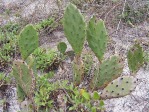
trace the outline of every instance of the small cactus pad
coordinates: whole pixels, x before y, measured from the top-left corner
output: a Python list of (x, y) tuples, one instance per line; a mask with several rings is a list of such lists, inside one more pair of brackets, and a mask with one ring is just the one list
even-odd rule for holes
[(26, 59), (39, 45), (39, 38), (37, 32), (32, 25), (28, 25), (21, 31), (18, 41), (19, 47), (21, 54), (21, 55), (23, 59), (23, 60), (27, 60)]
[(108, 38), (106, 29), (103, 21), (101, 20), (99, 20), (96, 24), (95, 20), (96, 22), (96, 18), (95, 17), (91, 18), (91, 19), (88, 24), (87, 33), (87, 39), (89, 46), (95, 54), (97, 56), (98, 60), (99, 60), (101, 61), (103, 57), (104, 53), (106, 49), (107, 43)]
[(61, 42), (57, 45), (57, 49), (61, 52), (60, 53), (64, 54), (67, 48), (67, 46), (65, 42)]
[(143, 52), (142, 48), (137, 42), (128, 52), (127, 57), (129, 69), (132, 71), (130, 72), (136, 73), (143, 64), (144, 63)]
[(84, 76), (84, 65), (81, 59), (80, 58), (76, 58), (76, 56), (73, 61), (73, 75), (74, 73), (73, 77), (73, 81), (74, 85), (78, 86), (82, 81)]
[(100, 95), (101, 97), (101, 98), (105, 99), (116, 98), (125, 96), (129, 94), (135, 89), (137, 81), (133, 76), (124, 76), (120, 77), (114, 80), (105, 87)]
[(91, 88), (96, 88), (94, 89), (102, 88), (104, 87), (114, 79), (118, 77), (119, 77), (122, 72), (123, 68), (123, 65), (119, 58), (115, 56), (113, 56), (109, 59), (108, 59), (101, 64), (99, 68), (100, 69), (95, 70), (94, 76), (91, 82)]
[(27, 63), (21, 60), (15, 60), (13, 63), (13, 76), (14, 76), (17, 83), (23, 90), (29, 98), (30, 96), (31, 98), (32, 93), (33, 94), (35, 86), (35, 80), (34, 75), (32, 69), (31, 70), (27, 64), (25, 64)]
[(64, 15), (64, 32), (68, 41), (71, 45), (73, 49), (76, 54), (81, 54), (83, 47), (85, 39), (85, 29), (86, 27), (84, 19), (82, 15), (75, 5), (74, 5), (70, 3), (66, 9)]

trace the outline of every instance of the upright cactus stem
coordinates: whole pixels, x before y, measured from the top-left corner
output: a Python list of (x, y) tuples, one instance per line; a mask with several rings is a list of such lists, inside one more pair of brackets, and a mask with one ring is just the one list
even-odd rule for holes
[(68, 41), (71, 45), (75, 53), (75, 54), (80, 55), (82, 51), (85, 39), (85, 34), (86, 30), (85, 32), (86, 27), (84, 19), (82, 15), (75, 5), (74, 5), (70, 3), (66, 9), (64, 15), (64, 19), (63, 24), (64, 28), (64, 32)]
[(100, 62), (101, 62), (102, 58), (103, 60), (104, 52), (105, 54), (108, 39), (107, 32), (103, 21), (101, 20), (99, 20), (96, 24), (95, 20), (96, 22), (96, 18), (94, 17), (92, 18), (91, 18), (88, 24), (87, 31), (87, 39), (89, 46), (95, 54)]
[(81, 54), (83, 47), (85, 39), (86, 33), (86, 25), (84, 19), (82, 15), (75, 5), (74, 5), (70, 3), (66, 9), (64, 15), (64, 19), (63, 23), (64, 21), (63, 27), (64, 25), (64, 32), (68, 41), (72, 47), (73, 51), (74, 49), (75, 55), (76, 55), (74, 60), (73, 63), (73, 67), (74, 71), (73, 69), (74, 75), (73, 80), (75, 85), (79, 85), (80, 84), (82, 80), (83, 74), (84, 69), (81, 68), (83, 68), (83, 64), (81, 58)]
[(28, 24), (30, 25), (28, 25), (21, 31), (18, 41), (19, 47), (21, 54), (21, 55), (24, 61), (25, 60), (26, 60), (29, 55), (39, 46), (39, 38), (37, 32), (32, 25)]
[(78, 86), (82, 81), (84, 76), (84, 66), (83, 61), (82, 61), (80, 56), (75, 56), (73, 63), (73, 75), (74, 73), (73, 77), (73, 81), (74, 85)]

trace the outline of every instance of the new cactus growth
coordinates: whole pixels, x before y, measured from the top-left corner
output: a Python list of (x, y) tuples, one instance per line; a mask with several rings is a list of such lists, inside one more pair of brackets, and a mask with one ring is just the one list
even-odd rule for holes
[(60, 53), (64, 54), (67, 48), (67, 46), (65, 42), (61, 42), (57, 45), (57, 49), (61, 52)]
[(87, 39), (89, 46), (95, 54), (97, 57), (99, 61), (101, 61), (104, 55), (105, 49), (106, 51), (107, 42), (108, 38), (106, 29), (103, 21), (101, 20), (99, 20), (96, 24), (95, 20), (96, 22), (96, 18), (94, 17), (92, 18), (91, 19), (88, 24), (87, 31)]
[(128, 95), (129, 94), (135, 89), (137, 81), (133, 76), (123, 76), (121, 77), (120, 77), (114, 80), (110, 83), (109, 83), (107, 87), (105, 87), (101, 94), (100, 93), (101, 98), (105, 99), (116, 98)]
[(82, 51), (84, 42), (85, 40), (85, 27), (86, 27), (84, 19), (82, 15), (75, 5), (71, 4), (69, 4), (65, 11), (64, 15), (64, 19), (63, 23), (64, 31), (65, 34), (67, 39), (71, 45), (75, 53), (75, 54), (80, 55)]
[(21, 31), (18, 41), (19, 47), (21, 54), (21, 55), (24, 61), (25, 60), (26, 60), (29, 55), (39, 46), (39, 41), (37, 32), (32, 25), (28, 25)]
[(137, 43), (128, 51), (128, 52), (127, 56), (129, 69), (130, 69), (132, 73), (136, 73), (143, 64), (144, 62), (143, 51), (141, 46)]
[(13, 63), (13, 74), (15, 78), (17, 83), (22, 89), (29, 98), (33, 98), (32, 97), (35, 87), (35, 80), (33, 72), (31, 68), (28, 68), (30, 67), (26, 64), (27, 63), (21, 60), (15, 60)]
[(90, 84), (90, 87), (94, 89), (103, 88), (110, 82), (114, 79), (115, 79), (120, 76), (120, 73), (121, 75), (123, 69), (123, 65), (118, 57), (114, 56), (113, 56), (109, 59), (108, 59), (102, 63), (101, 63), (100, 67), (96, 70), (95, 71), (94, 77), (93, 78)]

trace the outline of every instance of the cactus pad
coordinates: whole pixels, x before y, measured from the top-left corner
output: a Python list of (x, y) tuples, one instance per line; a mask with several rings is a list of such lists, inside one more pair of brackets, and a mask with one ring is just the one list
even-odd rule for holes
[(96, 22), (96, 18), (94, 16), (89, 22), (87, 30), (87, 39), (89, 46), (95, 54), (97, 57), (99, 61), (101, 61), (103, 57), (104, 53), (106, 49), (107, 43), (108, 38), (106, 29), (103, 21), (101, 20), (99, 20), (96, 24), (95, 20)]
[(18, 41), (19, 47), (21, 54), (21, 55), (24, 61), (25, 59), (26, 61), (26, 59), (39, 45), (39, 41), (38, 37), (39, 39), (37, 32), (32, 25), (28, 25), (21, 31)]
[(111, 57), (110, 59), (108, 59), (101, 64), (99, 68), (100, 69), (95, 70), (94, 76), (91, 82), (90, 87), (95, 89), (102, 88), (104, 87), (114, 79), (115, 79), (120, 76), (120, 73), (121, 75), (123, 69), (123, 65), (119, 58), (115, 56)]
[(31, 70), (27, 64), (25, 64), (27, 63), (21, 60), (15, 60), (13, 63), (13, 74), (17, 83), (22, 89), (29, 98), (31, 98), (31, 94), (32, 96), (34, 91), (35, 85), (35, 80), (34, 75), (32, 69)]
[(100, 96), (102, 97), (100, 98), (106, 99), (115, 98), (125, 96), (129, 94), (135, 89), (137, 81), (133, 76), (123, 76), (121, 77), (120, 77), (116, 79), (110, 83), (109, 83), (107, 87), (105, 87)]
[(61, 42), (57, 45), (57, 49), (61, 52), (60, 53), (64, 54), (67, 48), (67, 46), (65, 42)]
[(127, 56), (129, 69), (134, 73), (136, 73), (143, 64), (144, 63), (143, 52), (142, 48), (139, 44), (135, 44), (128, 52)]
[(20, 102), (24, 101), (25, 99), (26, 95), (22, 88), (18, 85), (17, 86), (17, 95)]
[(75, 53), (79, 55), (80, 54), (81, 54), (83, 47), (85, 39), (85, 27), (86, 27), (84, 19), (82, 15), (75, 5), (74, 5), (70, 3), (66, 9), (64, 15), (64, 32), (68, 41), (71, 45)]

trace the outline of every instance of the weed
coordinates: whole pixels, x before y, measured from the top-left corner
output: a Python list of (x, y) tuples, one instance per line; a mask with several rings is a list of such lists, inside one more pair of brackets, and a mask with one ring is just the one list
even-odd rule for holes
[(149, 9), (149, 8), (148, 4), (142, 7), (136, 9), (132, 7), (127, 3), (126, 6), (125, 10), (123, 14), (123, 15), (118, 16), (121, 17), (124, 22), (128, 24), (134, 24), (134, 25), (144, 21), (149, 17), (149, 13), (147, 13)]
[(54, 70), (57, 69), (57, 66), (55, 62), (57, 62), (58, 58), (58, 55), (56, 51), (52, 50), (47, 50), (43, 48), (39, 48), (35, 50), (33, 54), (33, 55), (35, 58), (36, 68), (41, 70), (44, 71)]

